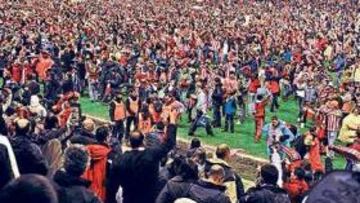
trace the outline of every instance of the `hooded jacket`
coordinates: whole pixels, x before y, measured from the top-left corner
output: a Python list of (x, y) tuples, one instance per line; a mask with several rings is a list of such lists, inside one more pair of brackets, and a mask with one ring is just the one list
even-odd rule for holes
[(31, 113), (36, 114), (36, 116), (42, 117), (42, 118), (46, 117), (47, 113), (46, 109), (40, 104), (40, 99), (37, 97), (39, 96), (33, 95), (30, 100), (30, 105), (29, 109)]
[(224, 184), (226, 187), (225, 194), (230, 198), (231, 202), (236, 202), (236, 200), (243, 196), (244, 192), (244, 187), (241, 179), (227, 162), (223, 160), (219, 159), (215, 158), (217, 159), (211, 159), (206, 162), (205, 167), (205, 172), (211, 171), (210, 170), (211, 166), (215, 165), (219, 165), (223, 167), (225, 172), (224, 180)]
[(63, 171), (58, 170), (55, 174), (53, 179), (54, 181), (60, 188), (59, 203), (100, 203), (100, 201), (91, 190), (88, 189), (89, 185), (90, 187), (91, 182), (86, 180), (82, 178), (73, 176), (64, 171)]
[(215, 185), (209, 182), (203, 180), (199, 180), (197, 183), (193, 184), (190, 188), (188, 197), (198, 203), (231, 203), (230, 199), (225, 194), (226, 187), (224, 186), (219, 185)]
[(111, 149), (108, 147), (103, 145), (97, 144), (92, 144), (94, 145), (89, 145), (86, 147), (90, 155), (91, 160), (90, 165), (90, 166), (83, 176), (84, 179), (91, 181), (90, 189), (95, 192), (96, 195), (103, 201), (105, 200), (106, 194), (106, 189), (105, 185), (107, 166), (108, 154), (110, 153)]
[(48, 164), (42, 153), (40, 148), (34, 143), (32, 142), (28, 136), (29, 135), (16, 135), (11, 141), (11, 145), (12, 145), (17, 162), (19, 169), (20, 174), (24, 174), (33, 173), (43, 175), (47, 175), (48, 169)]
[(240, 202), (245, 203), (290, 203), (290, 200), (288, 195), (285, 190), (284, 190), (277, 186), (271, 185), (263, 185), (255, 187), (249, 189), (246, 194), (244, 199)]
[(195, 181), (193, 180), (186, 180), (180, 176), (175, 176), (175, 177), (169, 180), (162, 190), (158, 196), (156, 200), (156, 203), (163, 203), (174, 202), (177, 198), (187, 197), (191, 186)]

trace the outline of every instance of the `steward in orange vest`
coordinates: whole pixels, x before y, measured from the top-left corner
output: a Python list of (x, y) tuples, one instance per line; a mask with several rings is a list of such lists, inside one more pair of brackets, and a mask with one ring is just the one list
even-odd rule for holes
[(126, 118), (126, 108), (125, 104), (122, 100), (122, 99), (121, 95), (119, 95), (111, 102), (110, 106), (109, 113), (110, 118), (113, 123), (113, 130), (112, 135), (117, 138), (118, 138), (121, 143), (123, 137), (124, 131), (124, 121)]
[(130, 95), (126, 101), (126, 111), (127, 109), (126, 118), (126, 123), (125, 138), (129, 138), (130, 128), (132, 124), (136, 127), (137, 127), (138, 119), (138, 114), (140, 107), (140, 101), (135, 91), (133, 89), (130, 93)]

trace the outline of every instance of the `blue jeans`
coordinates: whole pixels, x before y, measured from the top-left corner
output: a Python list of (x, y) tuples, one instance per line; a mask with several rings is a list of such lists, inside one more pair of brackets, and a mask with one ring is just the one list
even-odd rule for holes
[(96, 89), (97, 89), (96, 83), (94, 82), (89, 81), (88, 83), (88, 87), (89, 95), (91, 101), (96, 101), (98, 98), (98, 94)]
[[(337, 131), (328, 131), (327, 133), (328, 145), (330, 146), (334, 145), (334, 143), (336, 140), (338, 133)], [(331, 150), (330, 152), (329, 150), (329, 155), (332, 156), (334, 156), (334, 152)]]
[(226, 114), (225, 117), (225, 126), (224, 130), (227, 131), (228, 131), (228, 130), (230, 126), (230, 132), (233, 133), (234, 133), (234, 114)]
[(284, 91), (283, 94), (284, 97), (289, 97), (290, 96), (292, 92), (292, 88), (290, 84), (287, 84), (283, 86)]

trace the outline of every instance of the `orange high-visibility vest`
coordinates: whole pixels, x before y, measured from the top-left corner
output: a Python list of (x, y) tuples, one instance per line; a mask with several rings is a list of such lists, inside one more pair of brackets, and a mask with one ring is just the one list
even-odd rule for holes
[(126, 110), (125, 106), (123, 102), (120, 103), (114, 102), (115, 104), (114, 115), (114, 119), (115, 121), (119, 121), (125, 119), (126, 115)]
[[(134, 100), (133, 101), (130, 97), (129, 99), (130, 103), (129, 109), (130, 107), (130, 110), (134, 112), (136, 115), (137, 111), (138, 113), (139, 107), (138, 99)], [(130, 116), (130, 113), (129, 114)]]

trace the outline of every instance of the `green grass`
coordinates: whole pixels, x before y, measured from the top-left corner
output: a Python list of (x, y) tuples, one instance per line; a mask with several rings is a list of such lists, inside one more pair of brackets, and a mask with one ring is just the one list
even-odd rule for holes
[[(199, 128), (196, 133), (196, 136), (200, 138), (204, 143), (216, 146), (217, 145), (224, 143), (228, 145), (233, 149), (241, 149), (246, 151), (246, 153), (259, 157), (266, 158), (266, 146), (264, 138), (260, 143), (253, 143), (254, 131), (254, 122), (252, 117), (248, 117), (243, 124), (239, 125), (235, 124), (235, 132), (234, 134), (222, 132), (222, 129), (214, 128), (214, 136), (207, 136), (205, 131), (203, 128)], [(297, 121), (298, 108), (295, 100), (290, 99), (286, 102), (280, 101), (280, 110), (276, 113), (270, 113), (268, 110), (266, 116), (268, 122), (272, 115), (276, 115), (282, 120), (291, 123), (296, 123)], [(89, 114), (89, 115), (105, 119), (109, 119), (108, 112), (108, 106), (104, 104), (96, 102), (92, 102), (87, 98), (81, 98), (81, 102), (83, 113)], [(182, 138), (190, 140), (192, 137), (187, 136), (190, 124), (187, 122), (187, 118), (184, 116), (181, 121), (178, 133)], [(334, 161), (334, 167), (340, 169), (344, 168), (345, 163), (343, 157), (337, 157)], [(301, 129), (302, 133), (307, 129)]]
[(108, 105), (102, 103), (96, 102), (91, 102), (88, 98), (84, 97), (83, 96), (80, 100), (82, 112), (86, 114), (88, 114), (92, 116), (101, 118), (105, 119), (109, 119), (109, 113), (108, 115), (109, 110)]

